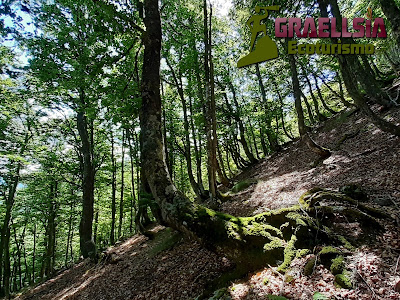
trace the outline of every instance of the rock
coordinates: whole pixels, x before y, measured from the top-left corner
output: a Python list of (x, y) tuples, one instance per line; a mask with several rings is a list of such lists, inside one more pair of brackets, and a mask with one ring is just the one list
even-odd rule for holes
[(332, 263), (330, 267), (330, 271), (331, 271), (333, 275), (335, 275), (339, 274), (343, 272), (345, 266), (344, 257), (340, 255), (341, 256), (335, 257), (337, 258), (332, 259)]
[(348, 273), (349, 272), (342, 272), (344, 273), (335, 275), (335, 282), (339, 287), (347, 289), (352, 289), (353, 287), (350, 277)]
[(304, 275), (308, 276), (312, 274), (313, 273), (316, 261), (316, 256), (314, 255), (310, 257), (309, 257), (304, 267)]

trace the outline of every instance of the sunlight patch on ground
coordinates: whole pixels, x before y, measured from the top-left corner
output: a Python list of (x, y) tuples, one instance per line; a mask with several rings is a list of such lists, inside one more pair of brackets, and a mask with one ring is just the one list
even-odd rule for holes
[[(93, 275), (88, 278), (78, 286), (75, 286), (69, 287), (63, 290), (55, 296), (55, 299), (63, 300), (68, 298), (79, 292), (84, 289), (93, 281), (102, 275), (103, 275), (105, 270), (104, 269), (99, 271), (98, 272), (98, 273), (94, 275)], [(87, 274), (83, 275), (85, 276), (89, 275)]]

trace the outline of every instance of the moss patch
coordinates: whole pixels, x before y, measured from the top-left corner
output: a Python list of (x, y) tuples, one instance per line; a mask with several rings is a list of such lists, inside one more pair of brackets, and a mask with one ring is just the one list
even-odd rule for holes
[(254, 179), (247, 179), (242, 181), (241, 181), (234, 185), (231, 190), (233, 193), (237, 193), (242, 191), (246, 189), (252, 185), (258, 182)]
[(352, 289), (353, 287), (353, 285), (351, 280), (350, 275), (348, 272), (344, 271), (343, 273), (335, 275), (335, 282), (339, 287), (347, 289)]
[(341, 256), (335, 257), (337, 258), (332, 259), (332, 263), (330, 269), (330, 270), (334, 276), (335, 275), (339, 274), (343, 272), (345, 266), (345, 262), (344, 257), (340, 255)]
[(311, 256), (307, 261), (304, 267), (304, 275), (308, 276), (312, 274), (313, 273), (316, 262), (316, 256)]
[(290, 265), (293, 259), (295, 258), (296, 254), (297, 250), (296, 252), (295, 244), (297, 240), (297, 238), (295, 234), (293, 234), (291, 238), (287, 244), (284, 250), (284, 260), (283, 262), (277, 269), (278, 272), (286, 272), (287, 269)]

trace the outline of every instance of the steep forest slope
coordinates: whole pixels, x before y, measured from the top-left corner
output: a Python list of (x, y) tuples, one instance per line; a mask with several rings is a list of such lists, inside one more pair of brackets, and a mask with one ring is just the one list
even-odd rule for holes
[[(384, 133), (373, 125), (358, 111), (348, 110), (327, 121), (313, 131), (312, 136), (318, 143), (332, 150), (332, 156), (320, 163), (303, 142), (295, 141), (288, 144), (279, 152), (265, 159), (238, 175), (235, 180), (239, 182), (247, 181), (252, 183), (249, 187), (233, 195), (232, 199), (222, 204), (222, 211), (239, 216), (249, 216), (272, 209), (287, 207), (298, 203), (299, 197), (309, 189), (319, 187), (337, 190), (353, 185), (361, 189), (355, 197), (362, 203), (385, 211), (392, 217), (378, 222), (383, 226), (382, 232), (375, 238), (366, 238), (364, 243), (343, 254), (344, 258), (339, 264), (345, 265), (349, 280), (347, 288), (337, 287), (331, 266), (324, 264), (321, 249), (314, 249), (314, 253), (294, 259), (286, 275), (279, 273), (274, 266), (268, 266), (237, 281), (227, 283), (225, 288), (214, 292), (214, 299), (279, 299), (266, 296), (271, 294), (283, 296), (289, 299), (320, 299), (400, 299), (399, 287), (400, 271), (399, 261), (400, 255), (399, 213), (400, 199), (400, 147), (399, 138)], [(59, 272), (55, 277), (20, 295), (15, 299), (195, 299), (216, 279), (231, 269), (231, 264), (227, 259), (220, 257), (193, 241), (170, 229), (157, 226), (152, 229), (155, 238), (151, 239), (138, 234), (107, 251), (96, 265), (85, 259), (70, 269)], [(358, 226), (353, 222), (337, 219), (336, 229), (341, 228), (345, 234), (357, 234)], [(400, 109), (394, 109), (380, 115), (393, 122), (400, 122)]]

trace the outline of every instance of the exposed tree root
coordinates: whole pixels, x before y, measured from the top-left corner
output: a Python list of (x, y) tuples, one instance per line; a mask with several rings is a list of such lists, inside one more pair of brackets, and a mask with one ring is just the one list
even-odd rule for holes
[[(324, 255), (329, 255), (329, 263), (338, 256), (344, 255), (344, 250), (350, 253), (355, 247), (358, 242), (348, 238), (331, 227), (332, 219), (340, 217), (350, 223), (355, 222), (366, 232), (376, 232), (381, 228), (377, 218), (385, 218), (389, 216), (382, 211), (363, 204), (341, 193), (318, 188), (314, 188), (305, 193), (299, 200), (300, 205), (266, 212), (252, 217), (236, 217), (221, 213), (202, 207), (198, 208), (192, 221), (196, 223), (201, 232), (196, 232), (206, 244), (212, 247), (217, 251), (227, 256), (235, 262), (237, 268), (229, 275), (242, 275), (247, 272), (269, 264), (278, 266), (277, 271), (285, 273), (294, 258), (303, 256), (310, 253), (322, 245), (329, 245), (317, 253), (318, 258)], [(337, 247), (343, 249), (339, 251)], [(232, 276), (228, 276), (231, 281)]]

